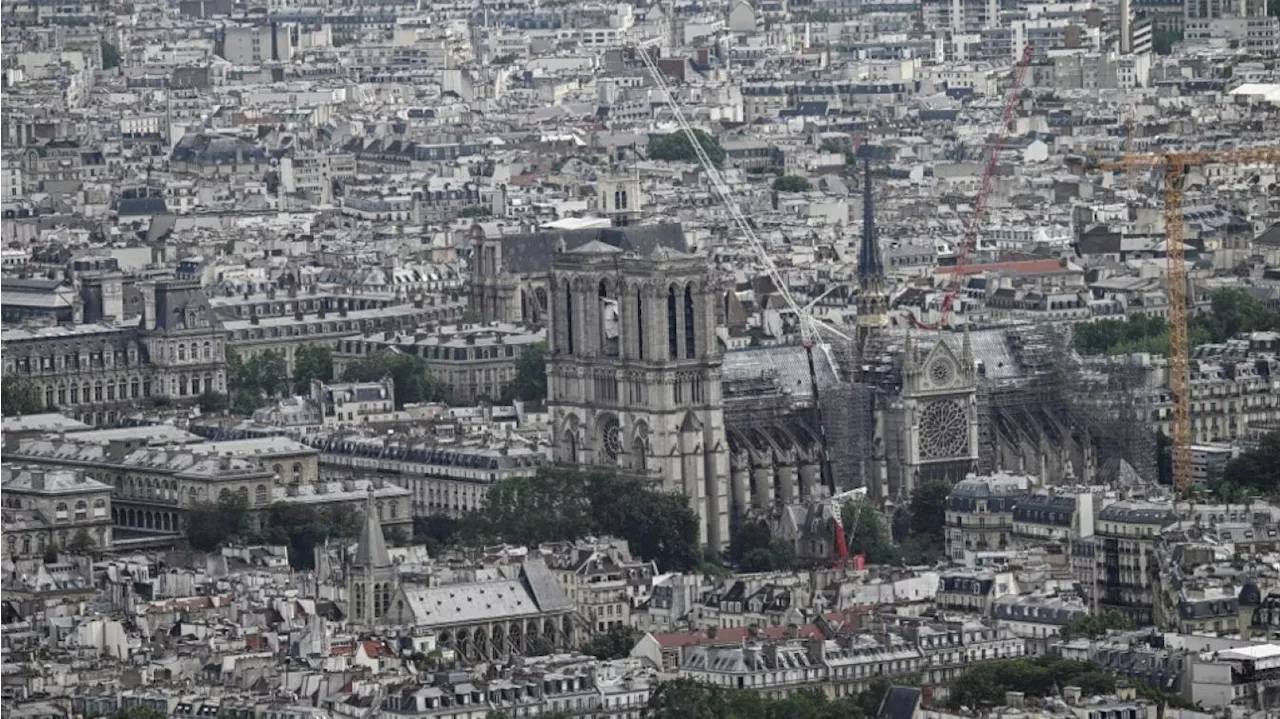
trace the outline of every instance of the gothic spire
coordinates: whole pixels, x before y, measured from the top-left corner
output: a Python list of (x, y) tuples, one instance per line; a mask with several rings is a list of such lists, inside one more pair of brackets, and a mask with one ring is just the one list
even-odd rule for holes
[(868, 279), (883, 277), (884, 269), (876, 229), (872, 190), (870, 156), (864, 158), (863, 205), (863, 228), (858, 263), (858, 275), (863, 287), (867, 286)]
[(362, 568), (375, 569), (387, 568), (391, 565), (380, 520), (374, 500), (374, 487), (370, 484), (366, 501), (365, 516), (365, 523), (361, 533), (353, 566)]

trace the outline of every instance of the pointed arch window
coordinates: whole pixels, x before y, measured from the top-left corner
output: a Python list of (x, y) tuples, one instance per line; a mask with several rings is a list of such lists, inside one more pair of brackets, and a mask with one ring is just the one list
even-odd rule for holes
[(574, 351), (574, 311), (572, 289), (568, 281), (564, 284), (565, 290), (566, 324), (566, 344), (567, 354), (573, 355)]
[(694, 302), (692, 289), (692, 285), (686, 285), (684, 295), (685, 350), (686, 358), (693, 359), (696, 354), (696, 337), (694, 317)]
[(644, 305), (641, 289), (637, 288), (636, 293), (636, 322), (637, 342), (638, 358), (643, 360), (645, 356), (644, 336), (645, 338), (643, 309)]
[(677, 302), (675, 287), (670, 285), (668, 293), (667, 307), (669, 359), (677, 359), (679, 356)]

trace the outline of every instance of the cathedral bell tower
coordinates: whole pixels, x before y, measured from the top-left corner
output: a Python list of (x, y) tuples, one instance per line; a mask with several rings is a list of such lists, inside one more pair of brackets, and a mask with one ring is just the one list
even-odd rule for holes
[(728, 460), (721, 396), (721, 351), (714, 332), (716, 322), (705, 259), (660, 246), (644, 257), (595, 240), (570, 251), (561, 251), (553, 257), (550, 281), (550, 356), (548, 360), (548, 403), (553, 425), (554, 460), (563, 465), (605, 467), (652, 482), (667, 491), (684, 494), (699, 519), (700, 541), (718, 551), (728, 545)]

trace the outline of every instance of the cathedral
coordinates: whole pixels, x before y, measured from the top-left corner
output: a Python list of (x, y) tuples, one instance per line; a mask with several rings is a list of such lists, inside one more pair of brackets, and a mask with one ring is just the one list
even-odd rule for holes
[(1002, 329), (931, 333), (890, 326), (887, 287), (868, 192), (859, 260), (858, 328), (851, 353), (823, 345), (808, 349), (795, 344), (727, 351), (718, 334), (733, 293), (712, 278), (708, 259), (687, 243), (678, 224), (645, 225), (475, 238), (478, 305), (486, 320), (531, 321), (549, 328), (548, 393), (554, 460), (564, 465), (608, 467), (687, 497), (698, 518), (700, 540), (715, 550), (726, 549), (733, 529), (746, 517), (777, 518), (786, 508), (861, 486), (878, 505), (903, 505), (919, 483), (936, 479), (955, 483), (973, 471), (1038, 471), (1049, 480), (1070, 478), (1061, 468), (1092, 461), (1086, 438), (1047, 403), (1042, 387), (1053, 387), (1023, 355), (1018, 334)]
[[(936, 342), (927, 348), (909, 338), (901, 355), (899, 391), (888, 401), (868, 404), (860, 417), (854, 407), (825, 408), (851, 393), (832, 363), (818, 360), (811, 380), (804, 348), (787, 346), (725, 352), (715, 332), (719, 291), (709, 280), (707, 259), (660, 246), (646, 256), (597, 241), (555, 253), (550, 271), (548, 389), (556, 461), (563, 464), (605, 466), (652, 481), (668, 491), (686, 494), (699, 518), (701, 539), (716, 550), (726, 548), (732, 527), (746, 516), (770, 516), (785, 506), (867, 482), (882, 496), (908, 495), (917, 482), (932, 478), (960, 480), (974, 467), (978, 443), (975, 366), (969, 343)], [(860, 477), (840, 465), (824, 480), (822, 423), (864, 425), (871, 440), (839, 448), (868, 470)]]

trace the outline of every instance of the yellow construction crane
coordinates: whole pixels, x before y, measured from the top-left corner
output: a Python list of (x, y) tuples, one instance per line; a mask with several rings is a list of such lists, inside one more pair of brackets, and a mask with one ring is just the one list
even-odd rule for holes
[(1170, 338), (1170, 372), (1169, 387), (1173, 400), (1173, 483), (1178, 496), (1184, 496), (1190, 486), (1192, 433), (1190, 372), (1188, 352), (1187, 291), (1182, 210), (1184, 178), (1190, 168), (1211, 164), (1280, 164), (1280, 147), (1229, 150), (1173, 152), (1154, 154), (1129, 154), (1116, 161), (1089, 162), (1088, 167), (1104, 170), (1131, 172), (1135, 169), (1160, 169), (1164, 178), (1164, 218), (1166, 242)]

